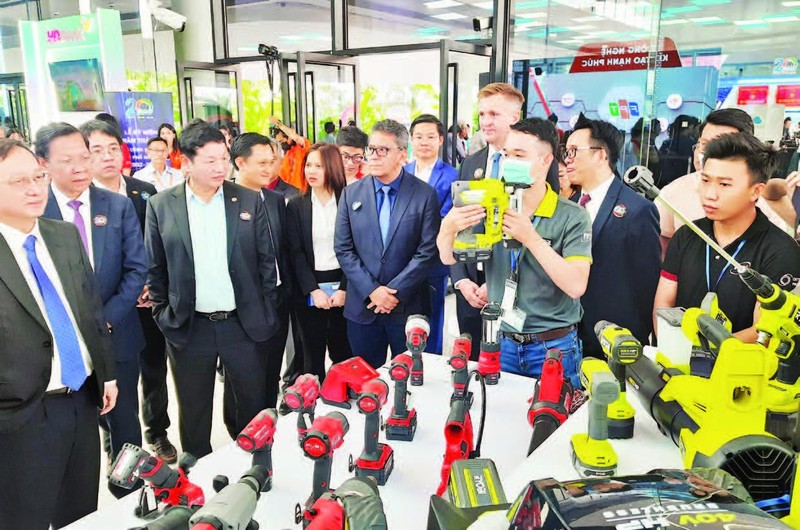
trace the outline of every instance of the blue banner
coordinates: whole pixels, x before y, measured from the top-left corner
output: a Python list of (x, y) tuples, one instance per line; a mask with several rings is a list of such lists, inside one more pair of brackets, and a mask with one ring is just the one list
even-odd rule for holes
[(132, 162), (132, 174), (146, 165), (149, 161), (146, 154), (146, 145), (148, 140), (157, 135), (159, 125), (163, 123), (173, 123), (172, 94), (160, 92), (106, 92), (108, 112), (117, 118), (121, 125), (123, 139), (130, 149)]

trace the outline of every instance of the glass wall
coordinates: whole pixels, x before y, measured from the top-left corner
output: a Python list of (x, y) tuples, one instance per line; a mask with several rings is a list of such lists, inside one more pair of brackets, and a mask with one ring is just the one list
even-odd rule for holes
[(331, 12), (328, 1), (314, 2), (291, 0), (279, 2), (267, 2), (247, 0), (225, 0), (228, 27), (229, 53), (231, 57), (255, 56), (258, 52), (258, 44), (265, 44), (277, 47), (283, 52), (331, 50)]

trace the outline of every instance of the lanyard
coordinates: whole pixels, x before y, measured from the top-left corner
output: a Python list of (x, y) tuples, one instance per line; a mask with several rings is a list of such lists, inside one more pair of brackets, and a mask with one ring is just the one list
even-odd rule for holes
[[(716, 289), (728, 268), (731, 266), (729, 262), (725, 264), (712, 288), (710, 274), (710, 246), (706, 244), (706, 276), (708, 292), (716, 292)], [(735, 259), (745, 244), (747, 240), (742, 240), (731, 257)]]
[[(525, 249), (524, 246), (519, 249), (511, 249), (509, 250), (511, 262), (511, 280), (516, 281), (518, 277), (518, 273), (517, 271), (519, 262), (521, 259)], [(534, 229), (538, 227), (539, 222), (541, 221), (541, 217), (535, 216), (532, 221)]]

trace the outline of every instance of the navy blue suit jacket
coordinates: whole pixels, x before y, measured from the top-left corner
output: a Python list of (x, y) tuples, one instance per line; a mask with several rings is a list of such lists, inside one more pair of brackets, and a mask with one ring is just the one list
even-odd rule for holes
[(429, 312), (426, 281), (437, 254), (436, 239), (441, 221), (438, 197), (432, 187), (403, 170), (402, 179), (391, 215), (386, 248), (383, 246), (379, 224), (373, 175), (367, 176), (345, 188), (339, 201), (334, 246), (339, 263), (348, 280), (344, 317), (360, 324), (371, 324), (378, 316), (368, 308), (370, 294), (381, 285), (396, 289), (399, 303), (390, 315), (404, 321), (409, 314)]
[[(438, 197), (440, 208), (440, 213), (442, 218), (449, 212), (453, 205), (452, 200), (452, 183), (458, 179), (458, 172), (455, 168), (438, 158), (432, 170), (428, 184), (435, 189)], [(437, 255), (430, 276), (449, 276), (450, 267), (442, 264)], [(416, 160), (404, 166), (404, 169), (411, 174), (415, 174), (416, 164)]]
[(578, 331), (583, 342), (584, 354), (603, 358), (602, 350), (594, 331), (594, 325), (601, 320), (606, 320), (630, 329), (634, 336), (644, 344), (648, 344), (648, 338), (652, 330), (652, 313), (655, 293), (660, 273), (659, 215), (653, 203), (641, 197), (614, 177), (593, 225), (592, 255), (593, 259), (587, 289), (580, 301), (585, 312)]
[[(143, 238), (138, 217), (130, 198), (91, 185), (90, 190), (90, 225), (86, 228), (92, 230), (92, 247), (94, 262), (94, 270), (100, 296), (103, 303), (106, 321), (112, 325), (112, 342), (114, 357), (118, 360), (128, 360), (137, 357), (146, 344), (136, 309), (137, 300), (145, 284), (147, 272), (147, 261)], [(51, 188), (44, 216), (51, 219), (64, 220)], [(95, 222), (99, 215), (106, 218), (105, 224)]]

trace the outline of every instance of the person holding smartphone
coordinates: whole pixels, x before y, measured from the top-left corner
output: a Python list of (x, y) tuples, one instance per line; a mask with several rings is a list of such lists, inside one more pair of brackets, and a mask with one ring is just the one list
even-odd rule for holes
[(334, 233), (339, 199), (346, 184), (344, 168), (339, 150), (334, 144), (315, 144), (309, 150), (303, 164), (303, 173), (308, 188), (303, 194), (290, 200), (287, 209), (287, 238), (293, 269), (299, 328), (305, 353), (304, 372), (317, 375), (321, 382), (325, 376), (325, 355), (326, 347), (334, 364), (350, 358), (352, 354), (347, 335), (347, 326), (343, 313), (346, 296), (347, 280), (342, 271), (334, 250)]

